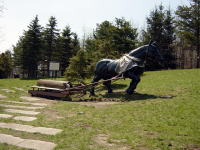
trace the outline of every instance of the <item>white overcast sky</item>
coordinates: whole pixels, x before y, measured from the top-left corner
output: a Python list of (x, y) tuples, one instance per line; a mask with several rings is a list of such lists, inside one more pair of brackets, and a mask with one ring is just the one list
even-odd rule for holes
[(50, 16), (55, 16), (57, 19), (59, 29), (63, 29), (67, 25), (71, 26), (72, 31), (77, 33), (80, 39), (84, 32), (91, 32), (96, 26), (96, 24), (106, 20), (113, 21), (115, 17), (123, 17), (128, 20), (132, 22), (134, 26), (140, 28), (145, 26), (146, 18), (149, 15), (150, 11), (154, 9), (156, 5), (163, 4), (167, 8), (170, 6), (172, 10), (176, 9), (178, 5), (188, 4), (188, 0), (2, 0), (5, 8), (3, 13), (0, 18), (0, 53), (6, 50), (11, 50), (13, 45), (15, 45), (19, 38), (27, 28), (32, 19), (37, 15), (39, 16), (40, 23), (43, 27), (46, 25)]

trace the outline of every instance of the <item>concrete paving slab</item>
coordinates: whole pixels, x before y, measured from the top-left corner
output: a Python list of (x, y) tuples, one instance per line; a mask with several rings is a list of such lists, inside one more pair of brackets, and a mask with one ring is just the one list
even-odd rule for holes
[(0, 102), (5, 102), (19, 104), (31, 105), (38, 106), (47, 106), (47, 104), (43, 103), (38, 103), (24, 102), (13, 101), (5, 100), (0, 100)]
[(29, 111), (14, 109), (4, 109), (5, 112), (14, 113), (18, 113), (28, 115), (36, 115), (40, 113), (40, 112), (33, 111)]
[(0, 104), (0, 106), (9, 108), (13, 108), (26, 109), (31, 109), (35, 110), (36, 109), (41, 109), (45, 107), (38, 107), (24, 106), (12, 105)]
[(26, 139), (21, 138), (10, 135), (4, 134), (0, 134), (0, 143), (6, 143), (12, 145), (13, 145), (24, 148), (39, 150), (53, 150), (55, 147), (57, 145), (51, 142), (42, 141), (38, 140)]
[(41, 127), (34, 127), (32, 130), (33, 133), (38, 133), (50, 135), (55, 135), (63, 131), (60, 129), (51, 128)]
[(5, 114), (0, 114), (0, 118), (11, 118), (12, 116), (13, 115)]
[(11, 135), (3, 134), (0, 133), (0, 143), (5, 143), (13, 145), (17, 145), (19, 143), (24, 141), (25, 140), (18, 137), (15, 137)]
[(61, 129), (49, 128), (42, 127), (38, 127), (27, 125), (18, 124), (14, 123), (6, 123), (0, 122), (0, 128), (5, 128), (14, 130), (27, 132), (32, 133), (37, 133), (49, 135), (55, 135), (61, 132), (63, 131)]
[(4, 99), (7, 98), (7, 97), (1, 94), (0, 95), (0, 99)]
[(28, 122), (36, 120), (38, 118), (34, 117), (22, 116), (17, 116), (13, 118), (14, 120), (27, 121)]
[(26, 132), (30, 131), (33, 127), (34, 126), (24, 125), (13, 123), (6, 123), (0, 122), (0, 128), (12, 129), (13, 130), (22, 131)]
[(24, 96), (20, 97), (20, 98), (27, 101), (37, 101), (41, 100), (41, 99), (33, 97), (25, 96)]
[(53, 150), (55, 148), (56, 144), (49, 142), (42, 141), (36, 140), (26, 140), (18, 144), (17, 145), (17, 146), (25, 148), (33, 149), (38, 150)]

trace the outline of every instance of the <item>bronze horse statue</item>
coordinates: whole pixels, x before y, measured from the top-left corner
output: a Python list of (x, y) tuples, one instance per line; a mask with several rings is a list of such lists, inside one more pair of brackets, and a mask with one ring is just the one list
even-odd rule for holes
[[(124, 55), (124, 56), (119, 59), (114, 60), (110, 59), (104, 59), (99, 61), (96, 65), (94, 79), (93, 77), (92, 83), (98, 82), (98, 81), (102, 79), (105, 80), (110, 79), (116, 76), (123, 76), (123, 77), (132, 79), (131, 83), (126, 91), (129, 94), (133, 94), (134, 90), (136, 89), (137, 85), (140, 81), (140, 76), (143, 74), (145, 65), (146, 63), (147, 57), (155, 58), (159, 63), (164, 60), (163, 59), (159, 51), (160, 51), (156, 42), (150, 41), (149, 45), (145, 45), (133, 50), (129, 53)], [(108, 91), (108, 93), (112, 93), (111, 82), (112, 81), (108, 81), (103, 83), (106, 87)], [(90, 91), (91, 96), (95, 95), (94, 91), (94, 87), (92, 87)]]

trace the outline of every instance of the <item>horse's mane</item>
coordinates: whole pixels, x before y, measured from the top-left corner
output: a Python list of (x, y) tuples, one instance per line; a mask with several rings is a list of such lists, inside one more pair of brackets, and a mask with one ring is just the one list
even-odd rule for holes
[(148, 45), (144, 45), (139, 47), (135, 49), (134, 49), (128, 53), (133, 53), (138, 51), (138, 50), (143, 48), (147, 46)]

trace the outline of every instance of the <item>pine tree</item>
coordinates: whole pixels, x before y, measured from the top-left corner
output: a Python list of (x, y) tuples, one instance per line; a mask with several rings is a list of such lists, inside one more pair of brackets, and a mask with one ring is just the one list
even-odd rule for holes
[(66, 69), (65, 74), (65, 78), (66, 76), (67, 80), (72, 81), (83, 79), (87, 76), (87, 61), (84, 50), (80, 50), (76, 53), (78, 54), (70, 59), (70, 64)]
[(80, 49), (80, 43), (78, 37), (78, 35), (76, 33), (72, 32), (72, 47), (73, 49), (72, 54), (73, 56), (77, 54), (77, 53)]
[(115, 29), (116, 27), (114, 34), (114, 45), (116, 45), (116, 49), (122, 56), (122, 54), (130, 52), (130, 50), (135, 49), (138, 41), (137, 40), (138, 32), (137, 34), (137, 29), (133, 27), (129, 21), (127, 21), (123, 18), (116, 18), (115, 21)]
[(162, 48), (166, 50), (163, 53), (163, 57), (164, 57), (166, 61), (165, 62), (165, 67), (168, 68), (172, 68), (172, 69), (176, 68), (175, 63), (175, 58), (173, 54), (173, 46), (172, 46), (174, 41), (175, 41), (176, 37), (175, 39), (175, 30), (174, 17), (172, 15), (170, 8), (169, 9), (165, 11), (164, 26), (163, 25), (164, 30), (163, 35)]
[(29, 26), (28, 25), (28, 30), (24, 32), (23, 36), (22, 36), (17, 44), (14, 48), (14, 58), (16, 59), (15, 62), (18, 66), (19, 64), (23, 70), (23, 72), (27, 74), (29, 78), (35, 78), (37, 75), (37, 68), (38, 62), (41, 58), (41, 36), (41, 27), (39, 24), (38, 16), (36, 16), (33, 21), (32, 20)]
[(113, 21), (115, 22), (105, 21), (101, 22), (103, 23), (98, 24), (92, 35), (86, 38), (85, 45), (86, 54), (87, 60), (90, 65), (88, 66), (90, 74), (94, 73), (94, 68), (97, 61), (104, 58), (109, 58), (114, 59), (118, 58), (122, 55), (129, 52), (136, 47), (138, 41), (137, 40), (138, 32), (137, 34), (137, 29), (133, 27), (129, 21), (127, 21), (123, 18), (117, 18)]
[(51, 16), (49, 20), (49, 23), (47, 24), (45, 29), (44, 30), (43, 35), (44, 49), (42, 53), (43, 53), (43, 60), (47, 62), (48, 63), (47, 70), (49, 76), (49, 65), (50, 61), (52, 61), (56, 60), (57, 46), (57, 42), (59, 35), (59, 30), (55, 27), (57, 27), (57, 21), (55, 17)]
[(158, 8), (156, 6), (155, 10), (154, 10), (150, 12), (150, 16), (147, 19), (147, 32), (149, 33), (150, 37), (148, 38), (151, 38), (146, 41), (148, 41), (152, 40), (157, 42), (160, 46), (161, 45), (163, 40), (164, 24), (163, 19), (164, 21), (164, 8), (161, 4)]
[(65, 70), (69, 65), (69, 61), (71, 57), (75, 56), (78, 50), (80, 50), (80, 46), (77, 34), (72, 32), (69, 26), (66, 26), (64, 30), (62, 32), (57, 41), (57, 50), (55, 54), (53, 55), (57, 57), (53, 60), (55, 60), (61, 63), (60, 64), (61, 75), (64, 75)]
[[(158, 7), (156, 6), (154, 10), (150, 12), (150, 16), (147, 19), (147, 27), (146, 31), (144, 30), (142, 30), (142, 44), (146, 44), (151, 40), (153, 40), (157, 42), (161, 50), (161, 54), (163, 55), (165, 61), (164, 64), (166, 68), (175, 68), (174, 59), (172, 52), (172, 44), (175, 39), (175, 32), (174, 17), (173, 17), (170, 9), (166, 10), (164, 8), (162, 4)], [(153, 60), (148, 60), (148, 64), (147, 69), (150, 70), (158, 69), (161, 67)]]
[(177, 18), (177, 24), (179, 32), (178, 32), (180, 39), (185, 41), (191, 45), (194, 46), (197, 52), (197, 68), (200, 68), (200, 0), (190, 0), (190, 6), (179, 6), (176, 12)]
[(13, 46), (13, 50), (14, 54), (13, 53), (14, 59), (14, 66), (22, 66), (22, 56), (23, 50), (24, 38), (25, 37), (21, 36), (15, 46)]
[(63, 75), (64, 72), (66, 68), (69, 64), (69, 60), (72, 56), (73, 54), (72, 50), (73, 52), (72, 41), (72, 35), (71, 30), (69, 26), (66, 26), (62, 33), (61, 32), (61, 36), (58, 39), (58, 60), (60, 63), (60, 67), (62, 75)]
[(13, 66), (12, 63), (12, 56), (10, 51), (6, 51), (5, 53), (0, 54), (0, 78), (8, 78), (10, 75), (12, 71)]

